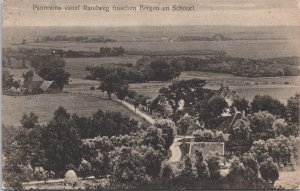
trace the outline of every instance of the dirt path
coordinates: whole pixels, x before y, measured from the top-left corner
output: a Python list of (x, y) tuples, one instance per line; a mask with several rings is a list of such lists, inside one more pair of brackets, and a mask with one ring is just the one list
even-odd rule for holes
[(143, 112), (138, 109), (135, 110), (134, 106), (131, 104), (123, 100), (122, 103), (121, 101), (117, 99), (112, 99), (115, 101), (120, 102), (121, 102), (122, 105), (126, 106), (126, 107), (134, 112), (138, 115), (146, 120), (151, 124), (154, 124), (155, 123), (155, 119), (154, 119), (149, 115)]
[(170, 146), (171, 156), (169, 160), (169, 162), (176, 162), (180, 161), (182, 154), (179, 146), (181, 143), (179, 142), (177, 142), (183, 138), (175, 138), (172, 145)]
[(275, 187), (279, 187), (277, 188), (283, 187), (285, 189), (299, 189), (300, 187), (300, 178), (299, 180), (300, 173), (300, 169), (298, 169), (294, 171), (280, 172), (279, 173), (279, 178), (275, 183)]

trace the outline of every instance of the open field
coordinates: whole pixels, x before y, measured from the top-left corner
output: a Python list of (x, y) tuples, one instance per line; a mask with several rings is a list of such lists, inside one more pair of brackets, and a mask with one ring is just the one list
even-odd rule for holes
[(54, 48), (66, 50), (83, 51), (99, 51), (99, 47), (117, 47), (121, 46), (128, 52), (132, 51), (151, 52), (176, 51), (197, 51), (210, 50), (225, 51), (229, 55), (234, 57), (251, 58), (264, 58), (279, 57), (298, 56), (299, 50), (300, 45), (298, 39), (272, 39), (270, 40), (239, 40), (217, 41), (164, 41), (160, 40), (146, 41), (126, 41), (122, 42), (102, 43), (87, 43), (65, 42), (55, 42), (35, 43), (31, 43), (25, 46), (27, 47), (44, 48)]
[[(269, 27), (259, 26), (255, 27), (215, 26), (141, 26), (137, 27), (39, 27), (38, 30), (34, 27), (8, 27), (4, 28), (3, 45), (7, 47), (13, 44), (19, 46), (23, 39), (27, 40), (28, 44), (23, 46), (29, 47), (60, 48), (66, 50), (70, 50), (99, 51), (99, 47), (115, 47), (120, 46), (124, 47), (126, 51), (155, 51), (159, 52), (164, 51), (181, 51), (214, 50), (219, 50), (227, 52), (231, 56), (237, 57), (254, 58), (276, 57), (293, 56), (298, 56), (300, 51), (299, 33), (300, 28), (295, 26), (275, 26)], [(52, 42), (34, 43), (37, 38), (41, 38), (45, 36), (55, 36), (62, 35), (69, 37), (74, 36), (97, 37), (113, 38), (117, 42), (107, 43), (93, 43), (63, 42)], [(176, 41), (178, 37), (187, 36), (205, 36), (210, 37), (216, 34), (221, 34), (234, 40), (224, 41)]]
[[(186, 80), (195, 78), (207, 80), (207, 88), (214, 89), (219, 89), (221, 84), (229, 85), (230, 89), (235, 90), (240, 97), (244, 97), (249, 100), (252, 100), (254, 96), (258, 94), (262, 95), (266, 94), (271, 96), (279, 100), (283, 103), (286, 103), (288, 98), (297, 93), (300, 93), (300, 76), (292, 77), (271, 77), (267, 78), (263, 77), (261, 78), (257, 78), (237, 77), (232, 75), (226, 74), (222, 74), (203, 72), (196, 72), (182, 72), (178, 80)], [(130, 89), (134, 90), (140, 94), (154, 98), (158, 95), (159, 89), (163, 87), (168, 86), (172, 82), (149, 82), (151, 83), (130, 84)], [(285, 84), (287, 82), (290, 84)]]
[(88, 96), (74, 94), (68, 93), (63, 93), (59, 94), (46, 94), (26, 96), (9, 96), (3, 95), (2, 100), (2, 123), (9, 125), (18, 125), (19, 121), (22, 117), (24, 113), (35, 112), (39, 117), (39, 122), (42, 123), (48, 122), (53, 116), (54, 111), (60, 106), (62, 106), (66, 108), (68, 112), (72, 114), (75, 113), (81, 116), (90, 116), (94, 113), (99, 109), (106, 111), (113, 111), (120, 112), (131, 117), (132, 118), (137, 120), (141, 120), (132, 112), (124, 106), (114, 101)]
[(86, 77), (89, 73), (89, 71), (85, 71), (85, 67), (90, 66), (99, 66), (109, 64), (125, 64), (130, 63), (135, 64), (137, 60), (141, 58), (141, 56), (137, 56), (125, 55), (126, 56), (113, 57), (109, 57), (89, 58), (63, 58), (66, 62), (66, 68), (65, 66), (66, 71), (70, 73), (72, 78), (78, 78), (82, 79)]

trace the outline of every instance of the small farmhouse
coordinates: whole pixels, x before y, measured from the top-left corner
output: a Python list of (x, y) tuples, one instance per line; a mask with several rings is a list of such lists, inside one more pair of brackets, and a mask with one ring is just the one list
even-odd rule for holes
[(31, 77), (25, 81), (24, 82), (21, 88), (22, 92), (22, 94), (40, 94), (44, 93), (49, 94), (59, 93), (61, 90), (57, 84), (53, 81), (49, 81), (45, 80), (41, 77), (35, 73), (34, 73), (32, 77)]

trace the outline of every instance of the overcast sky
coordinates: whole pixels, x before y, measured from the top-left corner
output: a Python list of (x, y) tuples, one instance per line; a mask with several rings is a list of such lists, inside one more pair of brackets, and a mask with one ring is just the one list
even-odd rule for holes
[[(249, 26), (291, 25), (300, 26), (300, 0), (4, 0), (4, 8), (3, 17), (5, 26), (127, 26), (154, 25), (158, 26), (163, 25), (226, 25)], [(135, 6), (144, 5), (152, 6), (159, 5), (174, 5), (195, 6), (195, 12), (169, 12), (165, 13), (161, 12), (116, 12), (82, 11), (33, 11), (33, 4), (41, 6), (57, 5), (61, 6), (70, 5), (89, 5), (110, 6), (114, 5), (118, 6), (125, 5)]]

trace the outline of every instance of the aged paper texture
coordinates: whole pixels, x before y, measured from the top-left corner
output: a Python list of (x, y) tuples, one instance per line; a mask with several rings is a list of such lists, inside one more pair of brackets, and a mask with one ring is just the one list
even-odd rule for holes
[(49, 190), (78, 189), (198, 189), (251, 189), (300, 189), (299, 117), (300, 79), (299, 55), (300, 49), (300, 1), (294, 0), (90, 0), (3, 0), (2, 8), (2, 188), (12, 190), (45, 189)]

